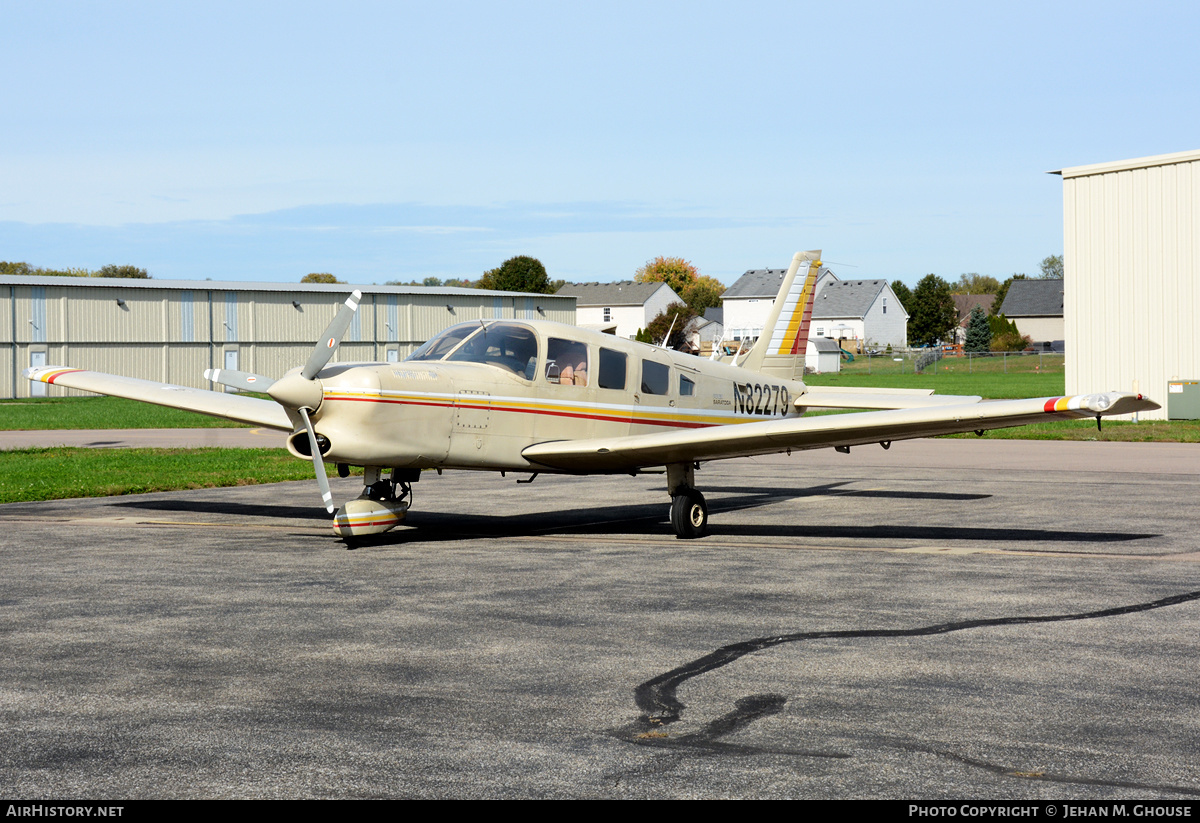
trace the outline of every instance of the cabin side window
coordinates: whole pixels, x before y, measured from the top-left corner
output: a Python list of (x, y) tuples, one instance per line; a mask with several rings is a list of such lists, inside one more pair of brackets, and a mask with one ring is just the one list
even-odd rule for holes
[(600, 388), (609, 389), (624, 390), (626, 386), (627, 362), (627, 354), (605, 348), (601, 348), (599, 352), (599, 363), (598, 384)]
[(547, 342), (546, 378), (548, 382), (560, 385), (581, 386), (588, 386), (588, 353), (586, 345), (577, 341), (550, 337)]
[(642, 360), (642, 393), (657, 395), (665, 395), (669, 393), (669, 386), (670, 370), (669, 366), (648, 360)]
[(681, 397), (693, 396), (695, 393), (695, 382), (687, 376), (680, 375), (679, 393)]

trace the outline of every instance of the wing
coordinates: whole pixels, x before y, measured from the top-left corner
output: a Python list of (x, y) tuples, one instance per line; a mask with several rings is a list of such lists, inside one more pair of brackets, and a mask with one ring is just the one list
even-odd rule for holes
[(288, 431), (295, 429), (283, 407), (273, 401), (220, 392), (216, 392), (84, 370), (61, 367), (43, 367), (26, 369), (23, 376), (31, 380), (145, 402), (224, 418), (244, 423)]
[(531, 461), (557, 469), (580, 472), (621, 472), (643, 467), (746, 456), (784, 451), (848, 446), (1007, 427), (1061, 419), (1075, 419), (1158, 409), (1159, 405), (1139, 395), (1116, 393), (1077, 396), (984, 402), (926, 408), (887, 410), (759, 422), (634, 436), (543, 443), (526, 448), (522, 455)]
[(923, 408), (978, 403), (983, 398), (976, 396), (934, 395), (934, 389), (887, 389), (875, 388), (809, 386), (795, 399), (793, 405), (802, 410), (806, 408), (891, 409)]

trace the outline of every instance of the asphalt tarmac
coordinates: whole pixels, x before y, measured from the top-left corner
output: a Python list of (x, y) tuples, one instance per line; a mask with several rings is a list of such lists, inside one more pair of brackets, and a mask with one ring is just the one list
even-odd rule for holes
[[(712, 535), (692, 542), (670, 536), (663, 477), (539, 477), (528, 486), (489, 473), (425, 474), (407, 527), (372, 546), (349, 550), (332, 534), (313, 482), (0, 506), (2, 595), (0, 792), (9, 797), (74, 798), (413, 797), (1189, 799), (1200, 797), (1199, 631), (1200, 627), (1200, 447), (1185, 445), (983, 441), (919, 442), (707, 464), (696, 476), (711, 505)], [(357, 496), (360, 480), (333, 480), (336, 498)]]

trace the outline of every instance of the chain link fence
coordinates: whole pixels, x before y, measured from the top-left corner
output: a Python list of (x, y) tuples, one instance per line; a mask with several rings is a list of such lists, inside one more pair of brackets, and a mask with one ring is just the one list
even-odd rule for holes
[(1016, 352), (948, 353), (940, 349), (915, 349), (888, 353), (866, 353), (853, 355), (853, 361), (843, 357), (840, 369), (844, 373), (883, 374), (922, 374), (931, 375), (948, 373), (1047, 374), (1063, 374), (1065, 370), (1065, 355), (1061, 352)]

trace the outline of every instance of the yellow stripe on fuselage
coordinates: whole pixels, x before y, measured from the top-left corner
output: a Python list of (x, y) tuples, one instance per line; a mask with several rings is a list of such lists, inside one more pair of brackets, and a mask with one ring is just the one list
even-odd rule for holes
[(702, 410), (674, 410), (662, 407), (644, 408), (611, 404), (569, 403), (479, 395), (460, 396), (434, 393), (412, 393), (393, 391), (365, 391), (332, 390), (325, 392), (325, 399), (333, 401), (368, 402), (466, 408), (485, 408), (492, 411), (535, 414), (605, 420), (641, 424), (696, 428), (753, 422), (778, 418), (771, 416), (753, 416), (739, 415), (733, 412), (717, 412)]

